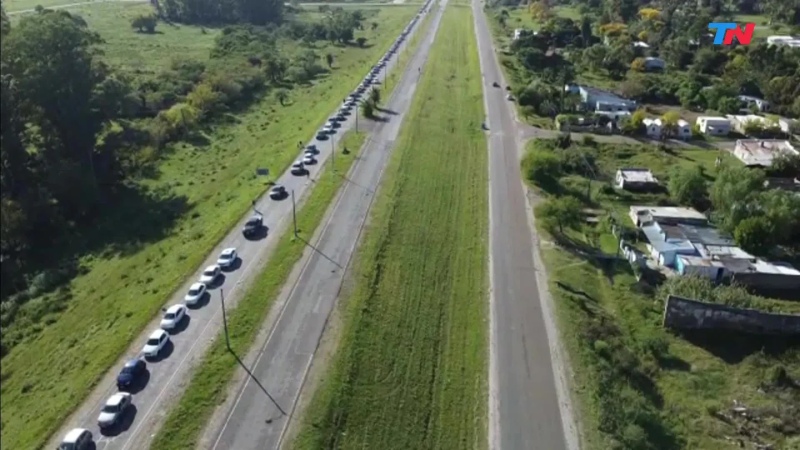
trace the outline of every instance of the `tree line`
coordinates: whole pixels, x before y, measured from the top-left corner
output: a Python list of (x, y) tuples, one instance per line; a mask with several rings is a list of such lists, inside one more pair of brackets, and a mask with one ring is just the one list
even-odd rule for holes
[[(326, 18), (317, 22), (285, 20), (264, 27), (247, 23), (228, 26), (218, 35), (207, 63), (176, 58), (164, 72), (130, 77), (103, 63), (103, 41), (81, 18), (64, 10), (41, 9), (11, 26), (3, 10), (0, 62), (0, 173), (2, 230), (0, 234), (2, 325), (12, 322), (17, 306), (66, 282), (80, 270), (77, 259), (90, 250), (125, 245), (161, 237), (187, 206), (167, 192), (147, 190), (139, 180), (148, 174), (171, 142), (192, 137), (200, 126), (232, 108), (244, 106), (268, 89), (280, 105), (289, 101), (293, 85), (308, 83), (334, 66), (333, 54), (319, 54), (307, 45), (288, 52), (279, 42), (288, 39), (311, 43), (321, 39), (350, 44), (356, 29), (363, 29), (364, 14), (359, 11), (331, 10)], [(364, 38), (356, 40), (363, 47)]]

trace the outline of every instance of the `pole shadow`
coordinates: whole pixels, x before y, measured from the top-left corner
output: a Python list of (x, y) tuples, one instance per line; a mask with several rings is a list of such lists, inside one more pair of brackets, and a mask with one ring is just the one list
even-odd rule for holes
[(280, 412), (280, 416), (266, 419), (266, 423), (270, 423), (277, 419), (281, 416), (289, 416), (286, 412), (276, 400), (262, 384), (259, 379), (255, 376), (234, 351), (228, 346), (228, 350), (232, 356), (236, 359), (237, 363), (244, 369), (250, 378), (259, 388), (275, 406)]
[(341, 265), (321, 251), (316, 247), (302, 237), (298, 235), (297, 238), (302, 241), (308, 246), (312, 248), (312, 249), (330, 262), (335, 265), (340, 269), (344, 269)]

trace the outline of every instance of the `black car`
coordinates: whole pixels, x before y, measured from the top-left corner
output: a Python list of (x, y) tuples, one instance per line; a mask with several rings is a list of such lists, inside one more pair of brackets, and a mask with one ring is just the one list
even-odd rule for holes
[(146, 364), (144, 360), (140, 359), (134, 359), (127, 361), (118, 375), (117, 380), (117, 385), (120, 390), (129, 389), (142, 375), (146, 369)]
[(500, 87), (498, 83), (497, 82), (493, 82), (493, 87)]
[(263, 217), (257, 214), (249, 218), (245, 224), (243, 228), (243, 233), (246, 237), (254, 234), (262, 228), (263, 224)]

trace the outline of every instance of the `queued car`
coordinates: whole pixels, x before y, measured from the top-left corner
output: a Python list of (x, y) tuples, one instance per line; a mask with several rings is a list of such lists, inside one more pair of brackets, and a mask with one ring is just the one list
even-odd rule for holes
[[(281, 185), (274, 185), (270, 190), (269, 195), (271, 199), (276, 200), (284, 199), (287, 195), (287, 191), (285, 187)], [(306, 149), (305, 154), (310, 152), (313, 150)]]
[(321, 141), (329, 139), (330, 137), (327, 133), (322, 130), (319, 130), (316, 135), (316, 139)]
[(231, 247), (223, 250), (217, 260), (217, 265), (222, 268), (230, 268), (238, 258), (236, 248)]
[(212, 265), (205, 268), (200, 277), (200, 282), (204, 284), (208, 287), (211, 284), (215, 282), (221, 273), (221, 268), (217, 265)]
[(120, 391), (128, 389), (136, 383), (139, 378), (143, 375), (146, 370), (146, 365), (145, 361), (139, 358), (135, 358), (127, 361), (123, 366), (117, 377), (117, 386)]
[(335, 133), (335, 130), (331, 123), (327, 123), (323, 126), (322, 131), (330, 135)]
[(182, 304), (176, 304), (167, 309), (160, 323), (160, 325), (163, 330), (172, 330), (183, 320), (186, 315), (186, 307)]
[(305, 155), (303, 159), (303, 164), (306, 165), (313, 165), (317, 163), (317, 161), (314, 157), (313, 155)]
[(98, 417), (98, 426), (102, 429), (107, 429), (117, 424), (124, 416), (128, 409), (132, 404), (132, 397), (130, 393), (120, 392), (113, 395), (107, 400)]
[(291, 172), (292, 174), (297, 176), (304, 175), (306, 174), (306, 170), (304, 165), (302, 161), (297, 161), (291, 165)]
[(58, 450), (88, 450), (93, 447), (94, 442), (92, 433), (88, 430), (83, 428), (74, 428), (68, 432), (62, 440), (58, 447)]
[[(263, 216), (260, 214), (254, 214), (244, 224), (242, 232), (245, 237), (249, 237), (257, 233), (263, 226)], [(270, 197), (274, 198), (271, 192)]]
[(153, 332), (152, 332), (143, 348), (142, 352), (146, 358), (157, 358), (161, 351), (166, 345), (169, 340), (169, 334), (161, 328)]
[(184, 302), (188, 305), (196, 305), (200, 300), (206, 292), (206, 285), (198, 282), (191, 285), (187, 293), (184, 297)]

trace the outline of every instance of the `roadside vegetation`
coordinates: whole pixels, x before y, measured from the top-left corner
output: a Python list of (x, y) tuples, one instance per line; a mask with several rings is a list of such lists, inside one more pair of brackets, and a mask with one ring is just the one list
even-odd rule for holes
[(352, 286), (345, 291), (339, 305), (344, 322), (338, 341), (338, 349), (302, 420), (302, 428), (292, 446), (299, 449), (338, 448), (482, 448), (486, 447), (487, 267), (488, 202), (487, 197), (486, 142), (480, 128), (483, 117), (481, 78), (470, 8), (451, 5), (446, 11), (411, 108), (407, 116), (353, 266)]
[[(495, 3), (490, 15), (495, 38), (503, 52), (499, 56), (522, 113), (533, 125), (550, 127), (558, 114), (580, 114), (604, 127), (610, 120), (606, 117), (595, 117), (581, 110), (579, 96), (564, 93), (562, 87), (569, 83), (577, 83), (611, 91), (638, 102), (652, 116), (660, 116), (664, 107), (677, 108), (687, 119), (703, 113), (736, 114), (742, 106), (737, 95), (748, 95), (769, 100), (771, 114), (800, 118), (800, 76), (796, 72), (800, 59), (797, 49), (767, 45), (765, 36), (800, 33), (800, 6), (776, 0), (764, 2), (706, 2), (707, 7), (699, 7), (697, 1), (678, 1), (666, 6), (652, 2), (580, 2), (569, 6), (566, 2), (542, 0), (519, 9), (502, 1)], [(757, 22), (752, 45), (725, 47), (713, 46), (708, 35), (708, 22), (735, 21), (740, 19)], [(666, 66), (662, 69), (648, 69), (647, 57), (659, 57)], [(633, 134), (639, 127), (623, 119), (618, 128)], [(519, 40), (512, 40), (515, 29), (525, 30)], [(753, 130), (753, 134), (770, 134), (762, 130)]]
[(235, 16), (216, 17), (222, 28), (205, 28), (196, 17), (159, 18), (153, 34), (131, 25), (141, 15), (157, 14), (149, 6), (106, 3), (71, 11), (44, 11), (3, 22), (2, 55), (2, 357), (2, 446), (27, 449), (41, 445), (159, 310), (165, 300), (250, 207), (252, 201), (267, 188), (254, 172), (261, 166), (279, 174), (296, 156), (296, 142), (306, 140), (363, 76), (415, 13), (416, 7), (295, 12), (290, 6), (272, 18), (279, 23), (264, 26), (241, 23)]
[[(590, 139), (580, 144), (566, 138), (532, 141), (521, 167), (539, 202), (535, 213), (552, 294), (556, 302), (561, 333), (572, 359), (574, 384), (582, 409), (583, 428), (590, 449), (714, 450), (738, 448), (742, 445), (769, 444), (778, 449), (796, 448), (800, 440), (800, 346), (796, 340), (777, 337), (763, 338), (731, 333), (673, 333), (661, 327), (665, 298), (670, 294), (741, 307), (795, 314), (800, 313), (798, 302), (756, 296), (737, 286), (713, 286), (710, 282), (694, 277), (663, 278), (661, 274), (636, 270), (617, 252), (619, 240), (612, 232), (615, 223), (627, 241), (644, 251), (628, 216), (629, 205), (694, 205), (709, 212), (716, 225), (741, 237), (735, 230), (754, 220), (769, 220), (775, 227), (771, 234), (759, 235), (757, 248), (748, 247), (758, 255), (795, 258), (800, 247), (800, 203), (791, 193), (764, 189), (760, 172), (745, 168), (731, 156), (703, 149), (597, 144)], [(611, 184), (617, 167), (648, 167), (668, 189), (661, 193), (637, 194), (616, 190)], [(743, 217), (730, 204), (735, 198), (745, 205), (762, 205), (760, 210)], [(584, 222), (587, 207), (600, 221), (593, 226)], [(746, 417), (731, 410), (735, 405), (746, 408)]]

